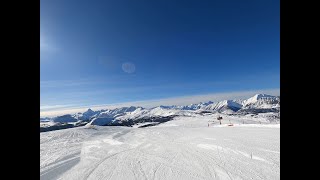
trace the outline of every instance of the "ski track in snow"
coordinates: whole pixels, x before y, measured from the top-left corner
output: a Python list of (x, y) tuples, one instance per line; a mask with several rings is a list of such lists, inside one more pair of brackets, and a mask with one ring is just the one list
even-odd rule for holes
[(77, 180), (86, 179), (94, 180), (99, 179), (115, 180), (120, 179), (133, 180), (184, 179), (182, 180), (195, 179), (268, 179), (272, 180), (280, 179), (280, 125), (252, 125), (241, 126), (241, 124), (230, 127), (216, 124), (207, 127), (207, 122), (211, 117), (180, 117), (173, 120), (159, 125), (146, 128), (114, 127), (97, 127), (97, 130), (81, 127), (40, 133), (40, 176), (41, 180), (52, 179), (73, 179)]

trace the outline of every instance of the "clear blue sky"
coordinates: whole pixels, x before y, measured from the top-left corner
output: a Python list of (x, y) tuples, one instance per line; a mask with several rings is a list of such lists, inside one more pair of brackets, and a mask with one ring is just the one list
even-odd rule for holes
[(98, 104), (107, 104), (154, 99), (222, 92), (280, 88), (280, 2), (272, 0), (211, 0), (207, 1), (141, 0), (41, 0), (40, 31), (40, 77), (41, 107), (88, 106)]

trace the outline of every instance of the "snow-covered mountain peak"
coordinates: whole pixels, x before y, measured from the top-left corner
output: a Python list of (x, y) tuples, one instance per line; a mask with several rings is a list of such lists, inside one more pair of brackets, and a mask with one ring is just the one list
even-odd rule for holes
[(212, 110), (218, 112), (227, 112), (231, 113), (237, 111), (242, 108), (242, 105), (237, 102), (233, 100), (224, 100), (222, 101), (221, 101), (214, 103), (208, 105), (202, 108), (204, 110)]
[(264, 94), (258, 94), (254, 95), (252, 98), (249, 99), (253, 99), (257, 100), (267, 98), (271, 98), (275, 97), (275, 96)]
[(93, 112), (94, 112), (90, 107), (86, 112), (88, 113)]
[(95, 114), (95, 110), (94, 112), (93, 110), (89, 108), (89, 109), (82, 114), (85, 116), (90, 116), (94, 114)]
[(211, 101), (207, 101), (209, 102), (201, 102), (197, 104), (193, 104), (182, 106), (175, 107), (178, 109), (183, 110), (194, 110), (201, 109), (211, 104), (213, 104), (213, 102)]
[(270, 95), (264, 94), (257, 94), (252, 97), (248, 99), (247, 99), (246, 103), (248, 104), (249, 103), (254, 103), (258, 101), (258, 100), (267, 99), (274, 99), (278, 97)]
[[(50, 119), (55, 122), (73, 122), (82, 121), (91, 122), (95, 121), (99, 124), (103, 124), (112, 122), (118, 120), (120, 121), (125, 120), (129, 120), (153, 117), (181, 116), (189, 116), (195, 113), (205, 111), (209, 111), (214, 113), (218, 112), (219, 113), (231, 114), (238, 113), (244, 114), (248, 113), (269, 112), (276, 112), (280, 111), (280, 97), (264, 94), (257, 94), (246, 100), (226, 100), (215, 102), (210, 101), (206, 102), (201, 102), (197, 104), (192, 104), (183, 106), (173, 105), (163, 105), (151, 108), (145, 108), (138, 106), (121, 107), (112, 109), (103, 109), (95, 111), (89, 108), (88, 110), (82, 113), (76, 113), (72, 115), (69, 114), (55, 117)], [(49, 121), (49, 119), (40, 118), (40, 121)]]
[(225, 100), (221, 102), (221, 105), (225, 105), (235, 107), (241, 108), (242, 106), (242, 105), (233, 100)]
[(170, 106), (167, 106), (162, 105), (152, 108), (153, 109), (157, 108), (160, 109), (175, 109), (178, 107), (174, 105)]
[(265, 94), (257, 94), (252, 97), (246, 100), (245, 100), (243, 104), (245, 108), (271, 108), (279, 106), (280, 100), (280, 98), (279, 97)]
[(215, 103), (213, 101), (210, 101), (206, 102), (202, 102), (198, 103), (201, 105), (205, 105), (206, 106), (210, 104), (211, 104)]

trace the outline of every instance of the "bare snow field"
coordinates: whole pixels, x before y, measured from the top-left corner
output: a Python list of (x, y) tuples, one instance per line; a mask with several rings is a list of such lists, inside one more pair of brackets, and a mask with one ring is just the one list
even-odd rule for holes
[[(52, 179), (78, 180), (85, 179), (96, 180), (100, 179), (107, 180), (135, 180), (146, 180), (167, 179), (174, 180), (203, 179), (236, 179), (273, 180), (280, 179), (280, 124), (267, 124), (261, 120), (248, 117), (240, 117), (224, 116), (221, 126), (213, 115), (190, 117), (177, 117), (171, 121), (154, 126), (144, 128), (115, 126), (97, 126), (95, 130), (82, 127), (40, 133), (40, 176), (41, 180)], [(228, 126), (229, 121), (235, 125)]]

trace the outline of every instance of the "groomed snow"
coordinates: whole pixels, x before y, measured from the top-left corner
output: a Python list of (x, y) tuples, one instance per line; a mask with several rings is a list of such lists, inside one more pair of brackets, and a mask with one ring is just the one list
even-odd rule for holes
[[(268, 179), (272, 180), (280, 179), (280, 124), (273, 124), (249, 117), (232, 117), (225, 116), (220, 126), (216, 119), (216, 115), (208, 116), (178, 117), (171, 121), (155, 126), (144, 128), (118, 127), (107, 126), (94, 129), (87, 129), (83, 127), (40, 133), (40, 179), (93, 179), (124, 179), (128, 180), (135, 179), (211, 179)], [(228, 126), (229, 120), (235, 126)]]

